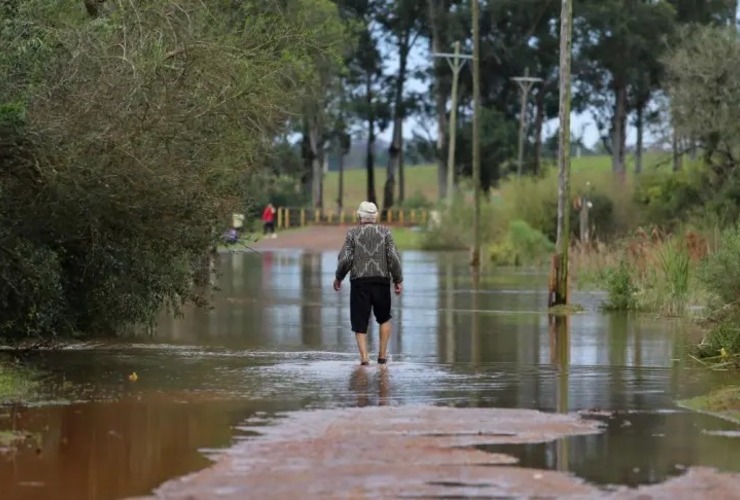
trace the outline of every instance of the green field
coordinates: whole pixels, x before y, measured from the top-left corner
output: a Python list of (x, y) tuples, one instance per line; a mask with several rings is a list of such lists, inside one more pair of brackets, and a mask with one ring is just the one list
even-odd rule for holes
[[(419, 166), (409, 166), (405, 168), (406, 191), (406, 198), (408, 199), (419, 193), (430, 201), (436, 201), (438, 197), (437, 171), (435, 165), (423, 165)], [(362, 169), (353, 169), (345, 171), (344, 188), (344, 207), (354, 207), (366, 198), (366, 171)], [(611, 169), (611, 157), (605, 156), (587, 156), (572, 159), (572, 171), (580, 171), (588, 169), (602, 171)], [(329, 172), (324, 179), (325, 206), (329, 207), (334, 206), (338, 196), (338, 172)], [(386, 178), (386, 169), (378, 166), (375, 170), (376, 195), (378, 204), (382, 203), (383, 193), (383, 188)], [(662, 154), (646, 153), (644, 157), (644, 168), (647, 169), (666, 160), (667, 156)], [(634, 166), (634, 158), (630, 156), (627, 162), (627, 171), (632, 173)]]

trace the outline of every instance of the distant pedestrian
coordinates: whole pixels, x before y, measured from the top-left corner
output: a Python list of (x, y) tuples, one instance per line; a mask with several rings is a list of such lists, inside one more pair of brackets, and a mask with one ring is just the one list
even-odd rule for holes
[(272, 203), (268, 203), (263, 212), (262, 216), (262, 220), (264, 224), (264, 235), (270, 233), (272, 238), (276, 237), (275, 231), (274, 220), (276, 210), (275, 209)]
[(401, 295), (403, 278), (400, 257), (389, 229), (377, 224), (378, 212), (377, 206), (370, 202), (362, 202), (357, 212), (359, 224), (348, 231), (343, 247), (340, 252), (333, 286), (336, 291), (340, 290), (343, 279), (350, 273), (350, 317), (352, 330), (355, 334), (362, 365), (369, 365), (369, 358), (367, 352), (367, 332), (372, 311), (380, 328), (378, 363), (384, 365), (387, 361), (387, 346), (391, 333), (391, 294), (390, 289), (392, 283), (396, 295)]

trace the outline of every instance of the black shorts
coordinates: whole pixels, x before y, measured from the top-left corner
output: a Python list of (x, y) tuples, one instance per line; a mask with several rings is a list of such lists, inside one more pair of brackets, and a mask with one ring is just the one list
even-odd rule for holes
[(371, 313), (371, 309), (378, 324), (383, 324), (391, 319), (391, 290), (389, 282), (354, 280), (351, 281), (350, 300), (350, 315), (352, 331), (356, 333), (367, 333)]

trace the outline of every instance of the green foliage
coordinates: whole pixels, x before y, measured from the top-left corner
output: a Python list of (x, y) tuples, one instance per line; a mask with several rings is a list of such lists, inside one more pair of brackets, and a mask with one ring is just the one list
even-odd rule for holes
[(722, 322), (711, 329), (701, 342), (697, 347), (697, 353), (700, 358), (728, 357), (740, 355), (740, 324), (736, 319)]
[[(26, 400), (38, 386), (37, 377), (32, 371), (19, 366), (11, 361), (4, 358), (0, 357), (0, 405)], [(8, 443), (2, 443), (3, 437), (0, 432), (0, 446)], [(9, 437), (6, 434), (5, 438)]]
[(554, 244), (541, 232), (532, 228), (527, 222), (519, 220), (514, 220), (509, 225), (508, 230), (504, 239), (491, 245), (489, 249), (492, 261), (499, 265), (541, 265), (546, 262), (548, 257), (555, 249)]
[[(461, 250), (471, 248), (473, 241), (473, 209), (472, 204), (466, 202), (462, 197), (457, 197), (449, 209), (445, 208), (440, 211), (440, 223), (436, 225), (432, 223), (424, 235), (422, 245), (425, 250)], [(481, 210), (481, 227), (481, 241), (483, 245), (492, 243), (496, 238), (504, 233), (505, 222), (495, 218), (493, 206), (491, 203), (482, 203)]]
[(708, 256), (699, 270), (699, 276), (706, 289), (717, 297), (723, 306), (730, 304), (738, 305), (740, 298), (740, 225), (723, 232), (719, 247), (715, 252)]
[[(544, 171), (541, 176), (535, 177), (509, 178), (501, 183), (500, 194), (503, 201), (497, 211), (497, 217), (509, 220), (521, 220), (542, 233), (551, 241), (556, 241), (557, 223), (557, 177), (554, 169), (550, 168)], [(589, 214), (589, 224), (593, 230), (592, 237), (606, 239), (629, 226), (630, 210), (628, 194), (629, 188), (615, 189), (615, 180), (610, 172), (596, 172), (585, 170), (572, 174), (573, 194), (583, 196), (593, 204)], [(573, 235), (577, 237), (579, 229), (579, 210), (571, 210), (571, 218), (570, 225)], [(618, 203), (621, 205), (621, 213), (614, 208)]]
[(98, 3), (92, 18), (82, 2), (4, 1), (0, 30), (0, 180), (0, 336), (14, 340), (29, 336), (108, 335), (128, 331), (130, 326), (152, 322), (163, 306), (177, 307), (187, 300), (202, 303), (206, 299), (209, 252), (214, 248), (231, 211), (242, 209), (244, 173), (259, 167), (288, 117), (300, 109), (317, 72), (316, 61), (338, 56), (342, 49), (336, 7), (327, 0), (292, 0), (285, 12), (270, 4), (195, 1)]
[(683, 313), (686, 307), (686, 303), (689, 296), (689, 289), (692, 271), (690, 257), (685, 247), (674, 244), (669, 244), (658, 250), (658, 256), (662, 273), (663, 273), (663, 279), (658, 281), (665, 290), (665, 292), (661, 294), (664, 298), (669, 313), (678, 315)]
[(402, 208), (411, 210), (418, 209), (430, 209), (435, 205), (420, 191), (416, 189), (413, 194), (405, 199), (402, 205)]
[(697, 207), (697, 203), (701, 200), (699, 171), (699, 167), (693, 167), (677, 172), (662, 170), (655, 170), (643, 173), (636, 182), (635, 191), (635, 201), (642, 206), (641, 214), (645, 223), (671, 229), (675, 228)]
[(633, 277), (629, 267), (623, 259), (617, 267), (608, 273), (606, 286), (608, 294), (608, 298), (603, 305), (604, 309), (610, 311), (628, 311), (637, 309), (637, 305), (636, 294), (638, 290), (633, 281)]

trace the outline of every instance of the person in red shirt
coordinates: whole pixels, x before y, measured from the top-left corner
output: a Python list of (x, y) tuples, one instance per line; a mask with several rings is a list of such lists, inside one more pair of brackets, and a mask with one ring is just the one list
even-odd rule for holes
[(265, 208), (262, 215), (262, 220), (264, 224), (264, 235), (270, 233), (272, 238), (276, 237), (275, 233), (274, 220), (275, 213), (276, 211), (272, 203), (269, 203)]

